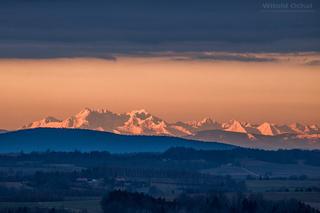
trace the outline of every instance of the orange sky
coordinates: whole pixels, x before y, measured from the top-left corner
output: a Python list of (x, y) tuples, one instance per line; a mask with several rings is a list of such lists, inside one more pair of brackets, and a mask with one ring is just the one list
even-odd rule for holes
[(60, 118), (64, 118), (76, 113), (85, 107), (96, 108), (106, 108), (116, 112), (122, 112), (137, 109), (144, 108), (151, 113), (169, 121), (199, 119), (206, 116), (210, 116), (220, 120), (238, 119), (253, 122), (268, 121), (278, 123), (286, 123), (296, 121), (307, 123), (320, 123), (320, 73), (319, 66), (308, 66), (294, 63), (272, 62), (231, 62), (189, 61), (169, 60), (165, 58), (122, 58), (112, 61), (93, 59), (59, 59), (37, 60), (0, 60), (0, 92), (1, 96), (0, 113), (0, 128), (11, 129), (17, 128), (34, 120), (50, 115)]

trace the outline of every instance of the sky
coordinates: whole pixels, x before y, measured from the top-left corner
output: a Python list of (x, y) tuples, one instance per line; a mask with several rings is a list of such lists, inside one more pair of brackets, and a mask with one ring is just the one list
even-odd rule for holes
[(307, 123), (320, 123), (320, 85), (320, 28), (319, 1), (303, 0), (290, 0), (282, 1), (287, 6), (275, 5), (280, 1), (232, 1), (202, 0), (198, 1), (158, 0), (123, 0), (113, 1), (91, 0), (3, 0), (0, 4), (0, 128), (14, 129), (32, 121), (50, 115), (61, 118), (73, 115), (85, 107), (98, 108), (107, 108), (113, 111), (120, 112), (143, 108), (160, 117), (170, 121), (198, 119), (209, 116), (220, 120), (239, 119), (254, 122), (266, 121), (281, 123), (297, 121)]

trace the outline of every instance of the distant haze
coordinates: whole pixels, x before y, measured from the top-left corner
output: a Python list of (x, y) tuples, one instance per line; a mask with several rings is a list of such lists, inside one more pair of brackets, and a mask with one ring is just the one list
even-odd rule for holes
[(174, 60), (160, 57), (152, 58), (148, 57), (134, 58), (119, 57), (115, 60), (88, 59), (86, 58), (66, 59), (0, 60), (0, 89), (1, 93), (0, 116), (0, 128), (11, 129), (17, 128), (27, 123), (50, 115), (59, 118), (64, 118), (73, 114), (85, 107), (96, 108), (107, 108), (115, 112), (123, 112), (143, 108), (156, 115), (170, 121), (199, 119), (208, 116), (221, 120), (238, 119), (253, 122), (269, 121), (279, 123), (301, 122), (306, 123), (320, 123), (320, 86), (319, 81), (320, 77), (319, 66), (310, 66), (297, 63), (285, 62), (239, 60), (233, 56), (232, 60)]

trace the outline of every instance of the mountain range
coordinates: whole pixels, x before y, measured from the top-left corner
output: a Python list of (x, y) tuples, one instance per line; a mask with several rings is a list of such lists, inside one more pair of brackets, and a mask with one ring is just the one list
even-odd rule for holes
[(48, 117), (31, 123), (22, 127), (24, 129), (44, 127), (48, 128), (74, 128), (94, 130), (110, 132), (118, 134), (135, 135), (160, 135), (182, 137), (193, 139), (208, 141), (217, 141), (230, 144), (240, 145), (245, 147), (266, 148), (315, 148), (320, 147), (320, 129), (318, 125), (307, 125), (299, 123), (295, 123), (288, 125), (282, 125), (265, 122), (258, 124), (252, 124), (247, 122), (232, 120), (225, 122), (219, 122), (211, 118), (205, 118), (199, 121), (191, 121), (170, 123), (160, 118), (149, 113), (145, 110), (136, 110), (125, 113), (115, 113), (105, 109), (100, 110), (96, 110), (85, 108), (78, 113), (63, 120), (52, 117)]

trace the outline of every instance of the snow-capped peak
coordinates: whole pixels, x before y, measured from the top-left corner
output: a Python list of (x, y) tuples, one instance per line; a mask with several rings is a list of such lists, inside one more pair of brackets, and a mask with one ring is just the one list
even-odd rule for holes
[(84, 109), (80, 111), (77, 115), (86, 115), (92, 112), (93, 110), (89, 108), (84, 108)]
[(184, 123), (184, 125), (187, 125), (191, 127), (189, 128), (194, 128), (198, 130), (196, 131), (208, 130), (221, 129), (221, 124), (219, 123), (215, 120), (209, 117), (206, 117), (199, 121), (189, 121)]
[(125, 113), (131, 117), (135, 116), (136, 117), (148, 117), (152, 115), (149, 113), (144, 109), (140, 109), (138, 110), (133, 110), (127, 113)]
[(141, 110), (134, 110), (130, 112), (129, 112), (126, 114), (130, 117), (129, 120), (132, 119), (143, 120), (150, 119), (148, 120), (152, 119), (155, 119), (155, 117), (153, 116), (145, 110), (143, 109)]
[(130, 112), (128, 113), (133, 114), (143, 114), (141, 113), (146, 114), (150, 114), (144, 109), (141, 109), (137, 110), (133, 110)]
[(205, 124), (210, 124), (214, 123), (213, 119), (210, 118), (210, 117), (206, 117), (201, 120), (200, 121), (196, 120), (186, 122), (186, 123), (195, 127), (199, 127)]
[(126, 114), (130, 117), (128, 119), (124, 124), (124, 125), (117, 128), (116, 131), (121, 133), (132, 134), (138, 134), (159, 135), (171, 135), (168, 125), (165, 121), (157, 117), (152, 115), (143, 109), (140, 110), (134, 110)]
[(275, 125), (267, 122), (265, 122), (263, 123), (257, 127), (257, 128), (262, 135), (273, 135), (271, 136), (279, 134), (282, 132), (278, 129), (277, 129)]
[(109, 109), (105, 108), (100, 109), (96, 110), (98, 113), (103, 113), (101, 114), (106, 113), (112, 113)]
[(195, 124), (199, 127), (200, 126), (208, 125), (211, 125), (217, 122), (213, 119), (209, 117), (205, 117), (207, 118), (204, 118), (200, 121)]
[(23, 128), (29, 128), (46, 127), (59, 127), (59, 123), (62, 121), (54, 117), (50, 116), (49, 116), (37, 121), (35, 121), (22, 127)]
[(223, 125), (226, 131), (237, 132), (243, 133), (247, 133), (247, 131), (243, 125), (241, 124), (242, 123), (236, 120), (231, 120), (230, 122), (226, 123)]

